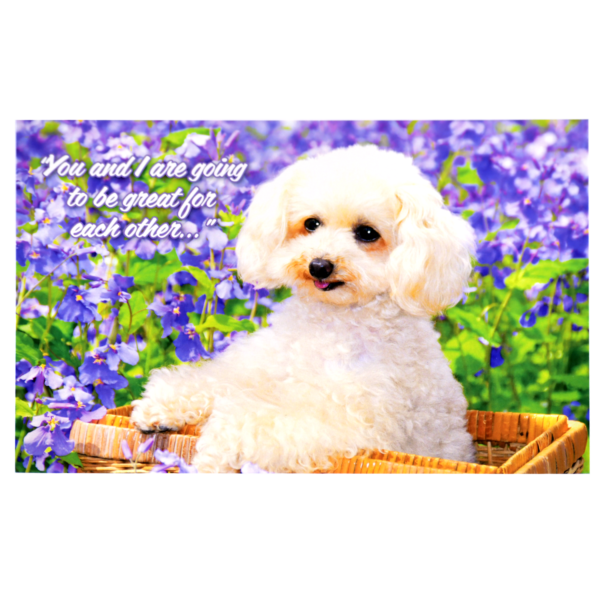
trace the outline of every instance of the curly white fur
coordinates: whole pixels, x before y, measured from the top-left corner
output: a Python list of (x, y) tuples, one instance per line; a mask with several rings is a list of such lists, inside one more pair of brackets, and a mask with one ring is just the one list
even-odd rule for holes
[[(460, 385), (453, 377), (430, 318), (459, 299), (470, 273), (475, 236), (467, 223), (444, 208), (442, 198), (406, 156), (371, 146), (354, 146), (295, 163), (259, 189), (251, 205), (237, 244), (239, 275), (260, 287), (292, 286), (295, 295), (281, 304), (272, 317), (272, 325), (237, 341), (216, 358), (197, 367), (185, 365), (153, 371), (141, 400), (135, 401), (132, 419), (140, 429), (179, 428), (188, 423), (204, 423), (193, 463), (201, 472), (229, 472), (239, 470), (246, 461), (275, 472), (306, 472), (329, 467), (331, 455), (354, 455), (359, 449), (385, 449), (458, 460), (474, 461), (474, 444), (466, 429), (466, 402)], [(336, 266), (326, 281), (344, 282), (334, 289), (320, 290), (308, 268), (314, 258), (326, 259)], [(374, 242), (358, 241), (354, 232), (359, 225), (371, 226), (382, 236)], [(320, 226), (311, 233), (304, 224), (308, 218), (318, 219)]]

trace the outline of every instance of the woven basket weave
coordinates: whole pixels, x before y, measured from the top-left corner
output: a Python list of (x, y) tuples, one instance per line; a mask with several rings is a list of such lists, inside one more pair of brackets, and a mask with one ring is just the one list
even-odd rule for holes
[[(334, 466), (328, 473), (477, 473), (500, 474), (525, 473), (580, 473), (583, 467), (582, 457), (587, 443), (587, 429), (582, 423), (567, 420), (564, 415), (545, 415), (475, 411), (467, 411), (467, 428), (477, 445), (477, 463), (467, 463), (390, 451), (366, 450), (351, 458), (336, 457), (332, 459)], [(134, 468), (122, 453), (121, 442), (126, 439), (135, 457), (141, 444), (151, 437), (138, 431), (130, 422), (131, 405), (109, 410), (102, 419), (88, 423), (75, 421), (69, 438), (76, 443), (74, 449), (80, 456), (84, 472), (133, 472)], [(155, 449), (167, 450), (181, 456), (187, 463), (191, 463), (201, 425), (188, 425), (176, 433), (155, 434), (154, 448), (138, 457), (137, 471), (148, 472), (158, 461), (152, 456)], [(176, 472), (178, 468), (171, 468), (169, 472)]]

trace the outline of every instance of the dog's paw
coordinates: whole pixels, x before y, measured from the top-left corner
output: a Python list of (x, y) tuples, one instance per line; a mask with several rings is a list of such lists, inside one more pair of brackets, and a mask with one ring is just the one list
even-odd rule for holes
[(138, 427), (139, 431), (144, 434), (148, 435), (158, 433), (175, 432), (179, 430), (169, 428), (162, 426), (160, 426), (154, 429), (141, 429)]
[(181, 415), (173, 411), (169, 410), (167, 406), (147, 400), (136, 400), (131, 404), (134, 408), (130, 417), (130, 422), (134, 424), (142, 433), (149, 434), (173, 431), (177, 431), (185, 425), (185, 421)]

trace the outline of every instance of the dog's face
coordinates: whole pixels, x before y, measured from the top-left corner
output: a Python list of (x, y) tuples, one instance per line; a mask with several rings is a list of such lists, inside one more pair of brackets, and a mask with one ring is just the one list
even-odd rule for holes
[(435, 314), (458, 300), (471, 270), (470, 257), (474, 243), (472, 230), (464, 220), (445, 209), (440, 195), (404, 155), (370, 146), (354, 146), (295, 163), (259, 189), (250, 208), (237, 245), (239, 273), (243, 279), (260, 287), (290, 286), (305, 300), (341, 305), (364, 304), (381, 294), (389, 293), (403, 309), (415, 315)]

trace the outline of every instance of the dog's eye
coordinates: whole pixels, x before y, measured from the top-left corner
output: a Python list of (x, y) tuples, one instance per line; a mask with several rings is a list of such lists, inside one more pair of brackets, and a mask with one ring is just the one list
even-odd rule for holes
[(304, 223), (305, 229), (310, 232), (314, 232), (321, 224), (321, 223), (318, 219), (314, 218), (308, 218)]
[(364, 242), (374, 242), (381, 237), (379, 233), (374, 229), (370, 226), (366, 225), (360, 225), (354, 229), (355, 238), (359, 241)]

